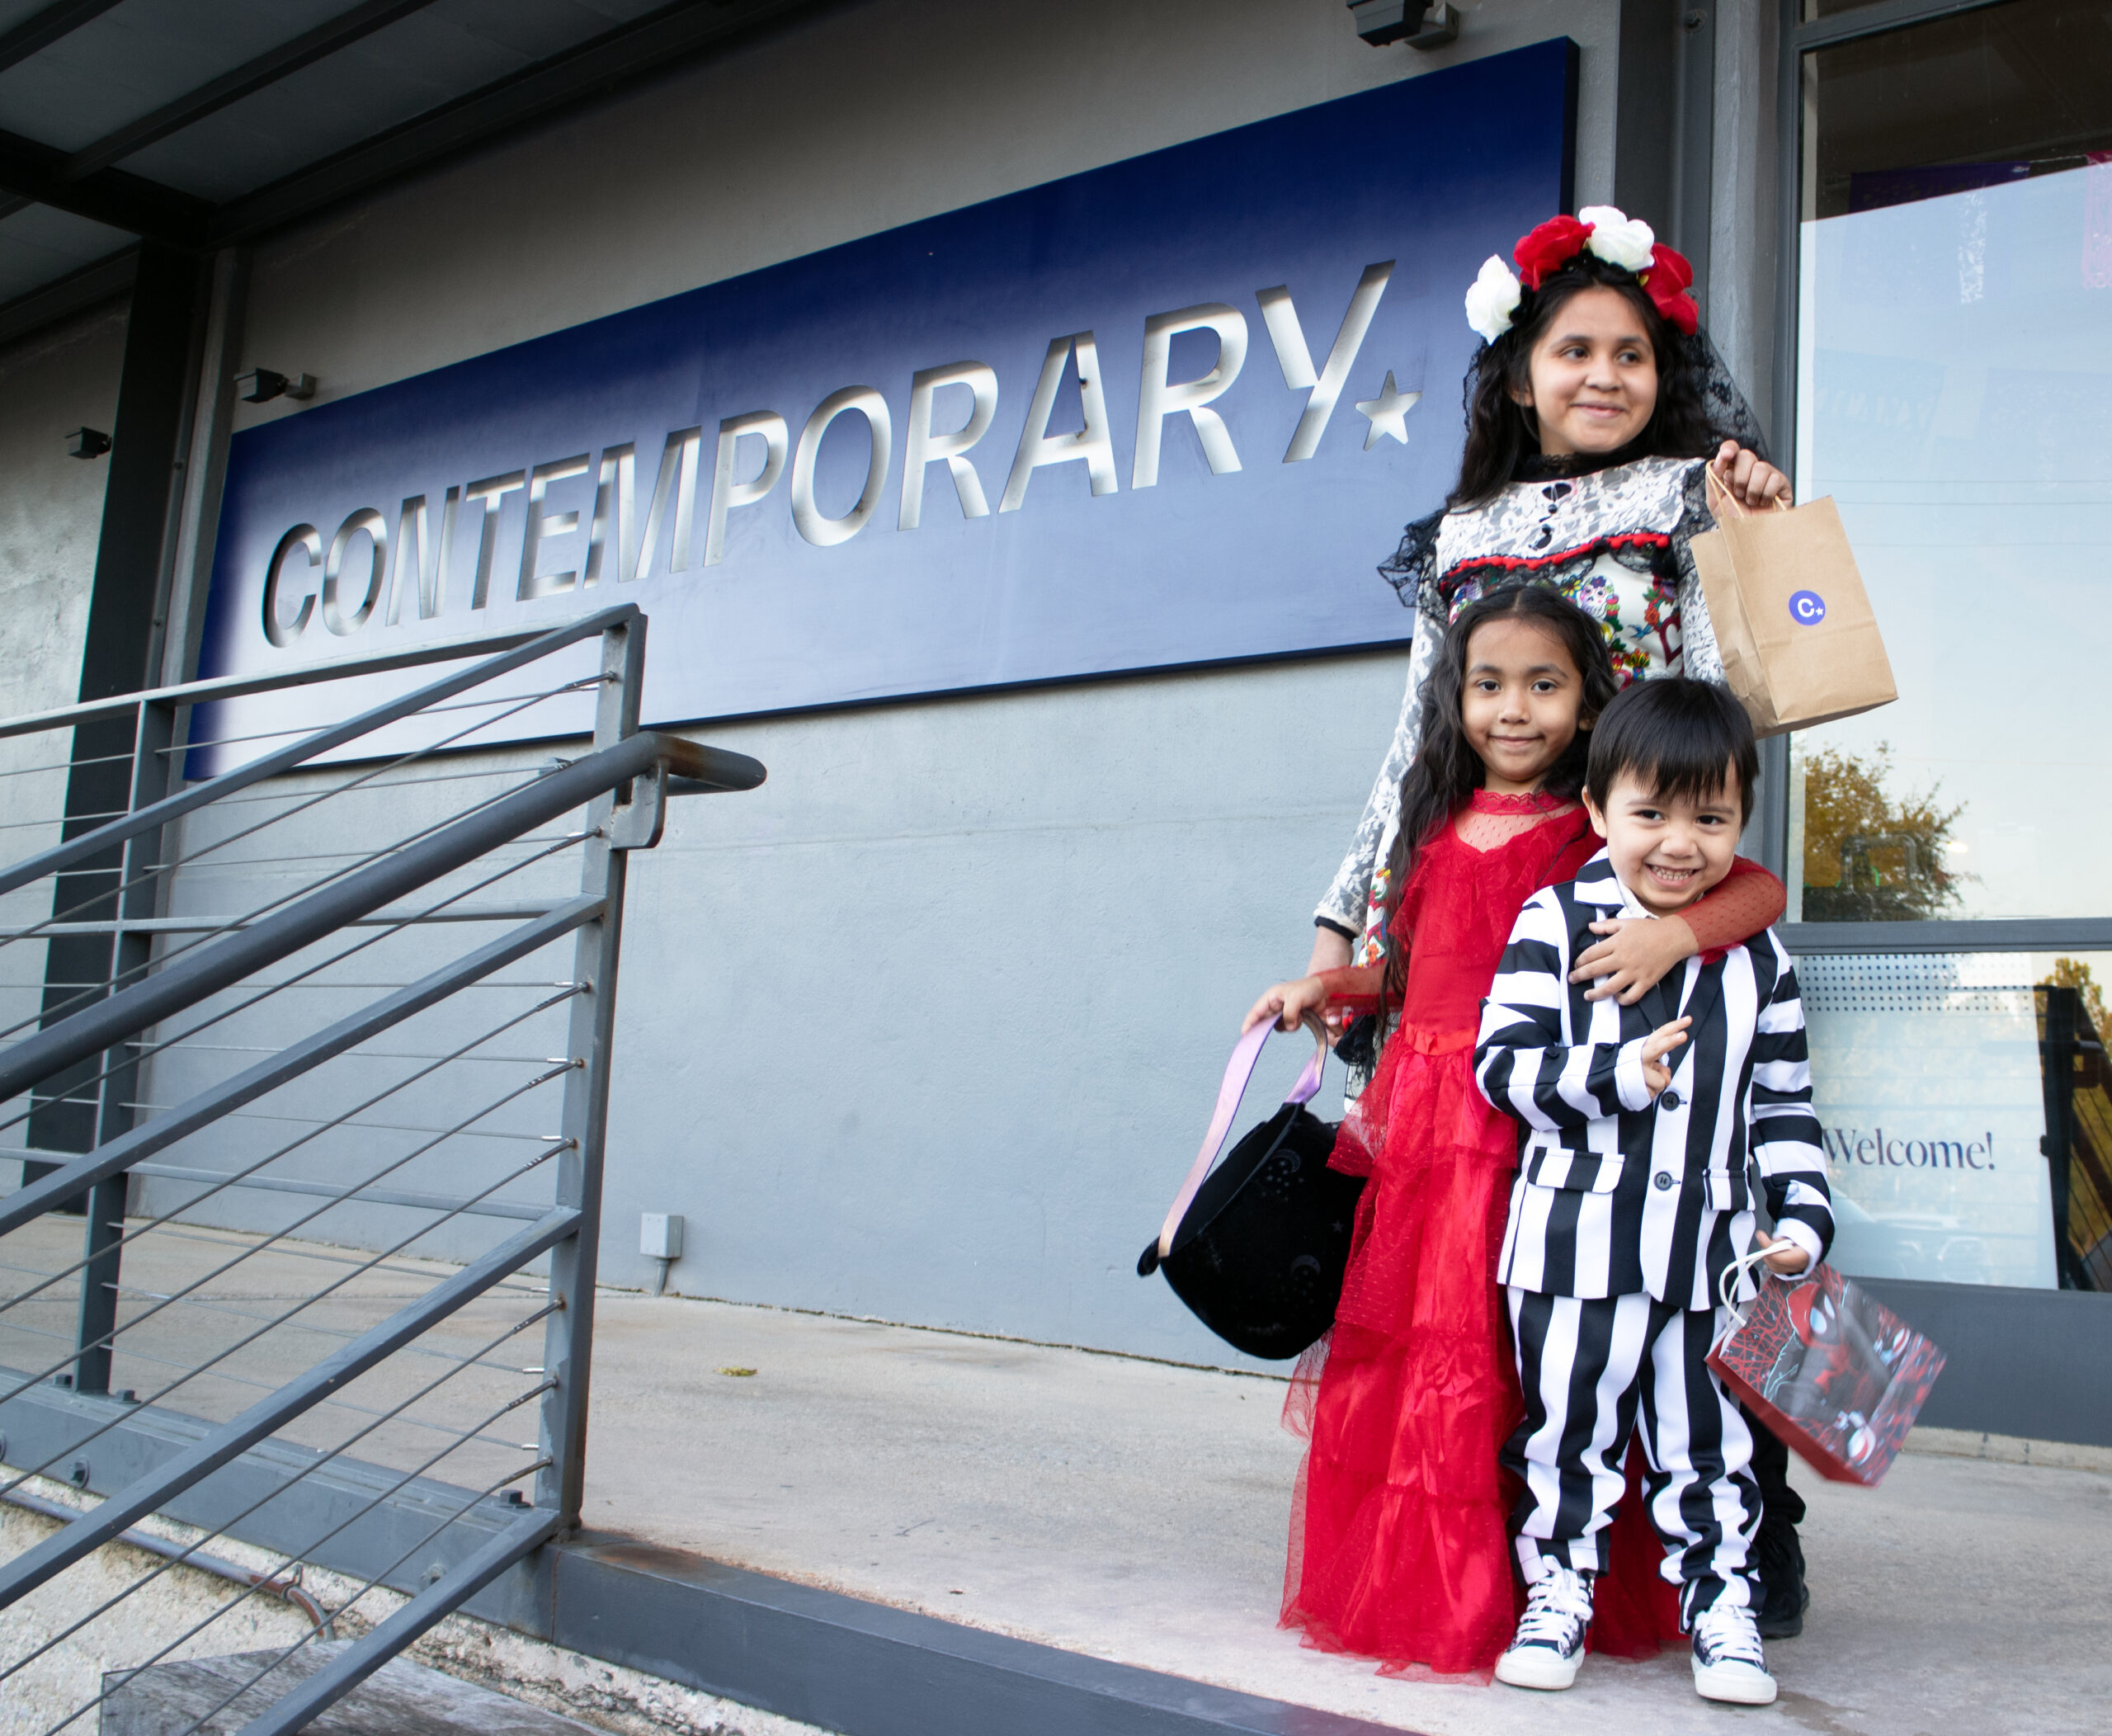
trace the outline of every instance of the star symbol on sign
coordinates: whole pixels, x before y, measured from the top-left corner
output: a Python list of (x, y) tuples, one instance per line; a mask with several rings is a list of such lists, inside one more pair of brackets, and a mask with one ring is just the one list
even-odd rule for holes
[(1393, 371), (1388, 370), (1381, 394), (1373, 400), (1359, 401), (1355, 407), (1370, 422), (1363, 449), (1369, 451), (1383, 436), (1388, 436), (1405, 445), (1407, 440), (1405, 422), (1406, 413), (1418, 403), (1421, 394), (1419, 391), (1402, 393), (1397, 388)]

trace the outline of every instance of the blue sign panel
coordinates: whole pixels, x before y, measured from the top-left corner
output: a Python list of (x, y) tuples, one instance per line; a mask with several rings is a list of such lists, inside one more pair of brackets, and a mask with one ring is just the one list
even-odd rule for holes
[[(1482, 260), (1566, 202), (1572, 46), (1556, 40), (1285, 115), (869, 237), (279, 419), (233, 437), (200, 674), (251, 673), (561, 620), (627, 598), (652, 617), (646, 716), (663, 722), (1399, 640), (1412, 620), (1373, 573), (1406, 519), (1433, 507), (1452, 482), (1461, 435), (1458, 385), (1473, 344), (1461, 303)], [(293, 725), (321, 700), (299, 691), (224, 707), (221, 736)], [(523, 714), (499, 734), (552, 734), (541, 714)]]

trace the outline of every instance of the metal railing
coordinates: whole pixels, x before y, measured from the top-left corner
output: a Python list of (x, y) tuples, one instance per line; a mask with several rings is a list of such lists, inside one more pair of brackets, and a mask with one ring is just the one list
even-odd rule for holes
[[(106, 1696), (63, 1691), (83, 1653), (127, 1673), (214, 1649), (214, 1625), (249, 1643), (309, 1565), (331, 1569), (338, 1590), (294, 1598), (248, 1691), (332, 1625), (365, 1635), (312, 1675), (294, 1669), (251, 1736), (293, 1731), (580, 1517), (596, 1242), (626, 860), (658, 842), (672, 795), (755, 787), (759, 763), (638, 727), (645, 619), (626, 606), (539, 636), (514, 635), (266, 678), (201, 682), (0, 724), (0, 838), (57, 835), (0, 875), (0, 1156), (22, 1163), (23, 1186), (0, 1198), (0, 1499), (60, 1526), (0, 1565), (0, 1608), (29, 1611), (0, 1654), (0, 1699), (39, 1705), (44, 1730), (76, 1727)], [(365, 682), (446, 660), (453, 671), (322, 729), (213, 735), (230, 701), (323, 681)], [(228, 1594), (201, 1620), (176, 1620), (139, 1593), (221, 1538), (271, 1558), (221, 1575)], [(492, 738), (577, 729), (592, 709), (591, 741), (554, 762)], [(535, 1441), (507, 1422), (533, 1405)], [(540, 1327), (540, 1362), (516, 1347)]]

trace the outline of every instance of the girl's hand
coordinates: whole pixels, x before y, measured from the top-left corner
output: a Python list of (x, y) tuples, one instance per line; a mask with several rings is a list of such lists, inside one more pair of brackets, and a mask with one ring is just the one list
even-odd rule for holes
[(1783, 472), (1726, 438), (1710, 466), (1735, 498), (1750, 510), (1770, 509), (1778, 498), (1784, 506), (1793, 503), (1789, 480)]
[(1595, 982), (1585, 998), (1591, 1002), (1615, 996), (1623, 1006), (1633, 1005), (1670, 970), (1700, 950), (1691, 930), (1683, 919), (1676, 916), (1657, 918), (1605, 918), (1591, 924), (1591, 932), (1606, 936), (1581, 954), (1568, 979), (1572, 983)]
[(1690, 1017), (1683, 1017), (1658, 1027), (1643, 1043), (1641, 1055), (1644, 1082), (1653, 1101), (1671, 1083), (1671, 1069), (1664, 1064), (1662, 1058), (1686, 1041), (1685, 1030), (1692, 1022)]
[(1809, 1251), (1789, 1238), (1773, 1236), (1764, 1231), (1756, 1231), (1756, 1238), (1760, 1246), (1770, 1250), (1764, 1262), (1770, 1270), (1780, 1276), (1793, 1276), (1803, 1272), (1809, 1264)]
[[(1295, 1031), (1309, 1015), (1316, 1014), (1327, 999), (1328, 989), (1321, 976), (1317, 974), (1274, 985), (1258, 999), (1242, 1021), (1242, 1035), (1272, 1017), (1279, 1031)], [(1330, 1047), (1341, 1034), (1338, 1021), (1325, 1025)]]

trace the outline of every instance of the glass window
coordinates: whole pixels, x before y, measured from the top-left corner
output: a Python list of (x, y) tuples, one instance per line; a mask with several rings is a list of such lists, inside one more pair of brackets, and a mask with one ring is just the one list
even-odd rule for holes
[(1800, 498), (1836, 498), (1883, 627), (1901, 695), (1894, 705), (1796, 736), (1791, 743), (1791, 912), (1805, 922), (2112, 915), (2112, 804), (2102, 800), (2112, 728), (2112, 2), (2015, 2), (1806, 55), (1796, 484)]
[(2112, 1289), (2112, 1087), (2103, 1045), (2112, 955), (1982, 954), (1808, 956), (1798, 961), (1814, 1061), (1814, 1095), (1825, 1137), (1838, 1229), (1831, 1260), (1849, 1275), (2025, 1287)]

